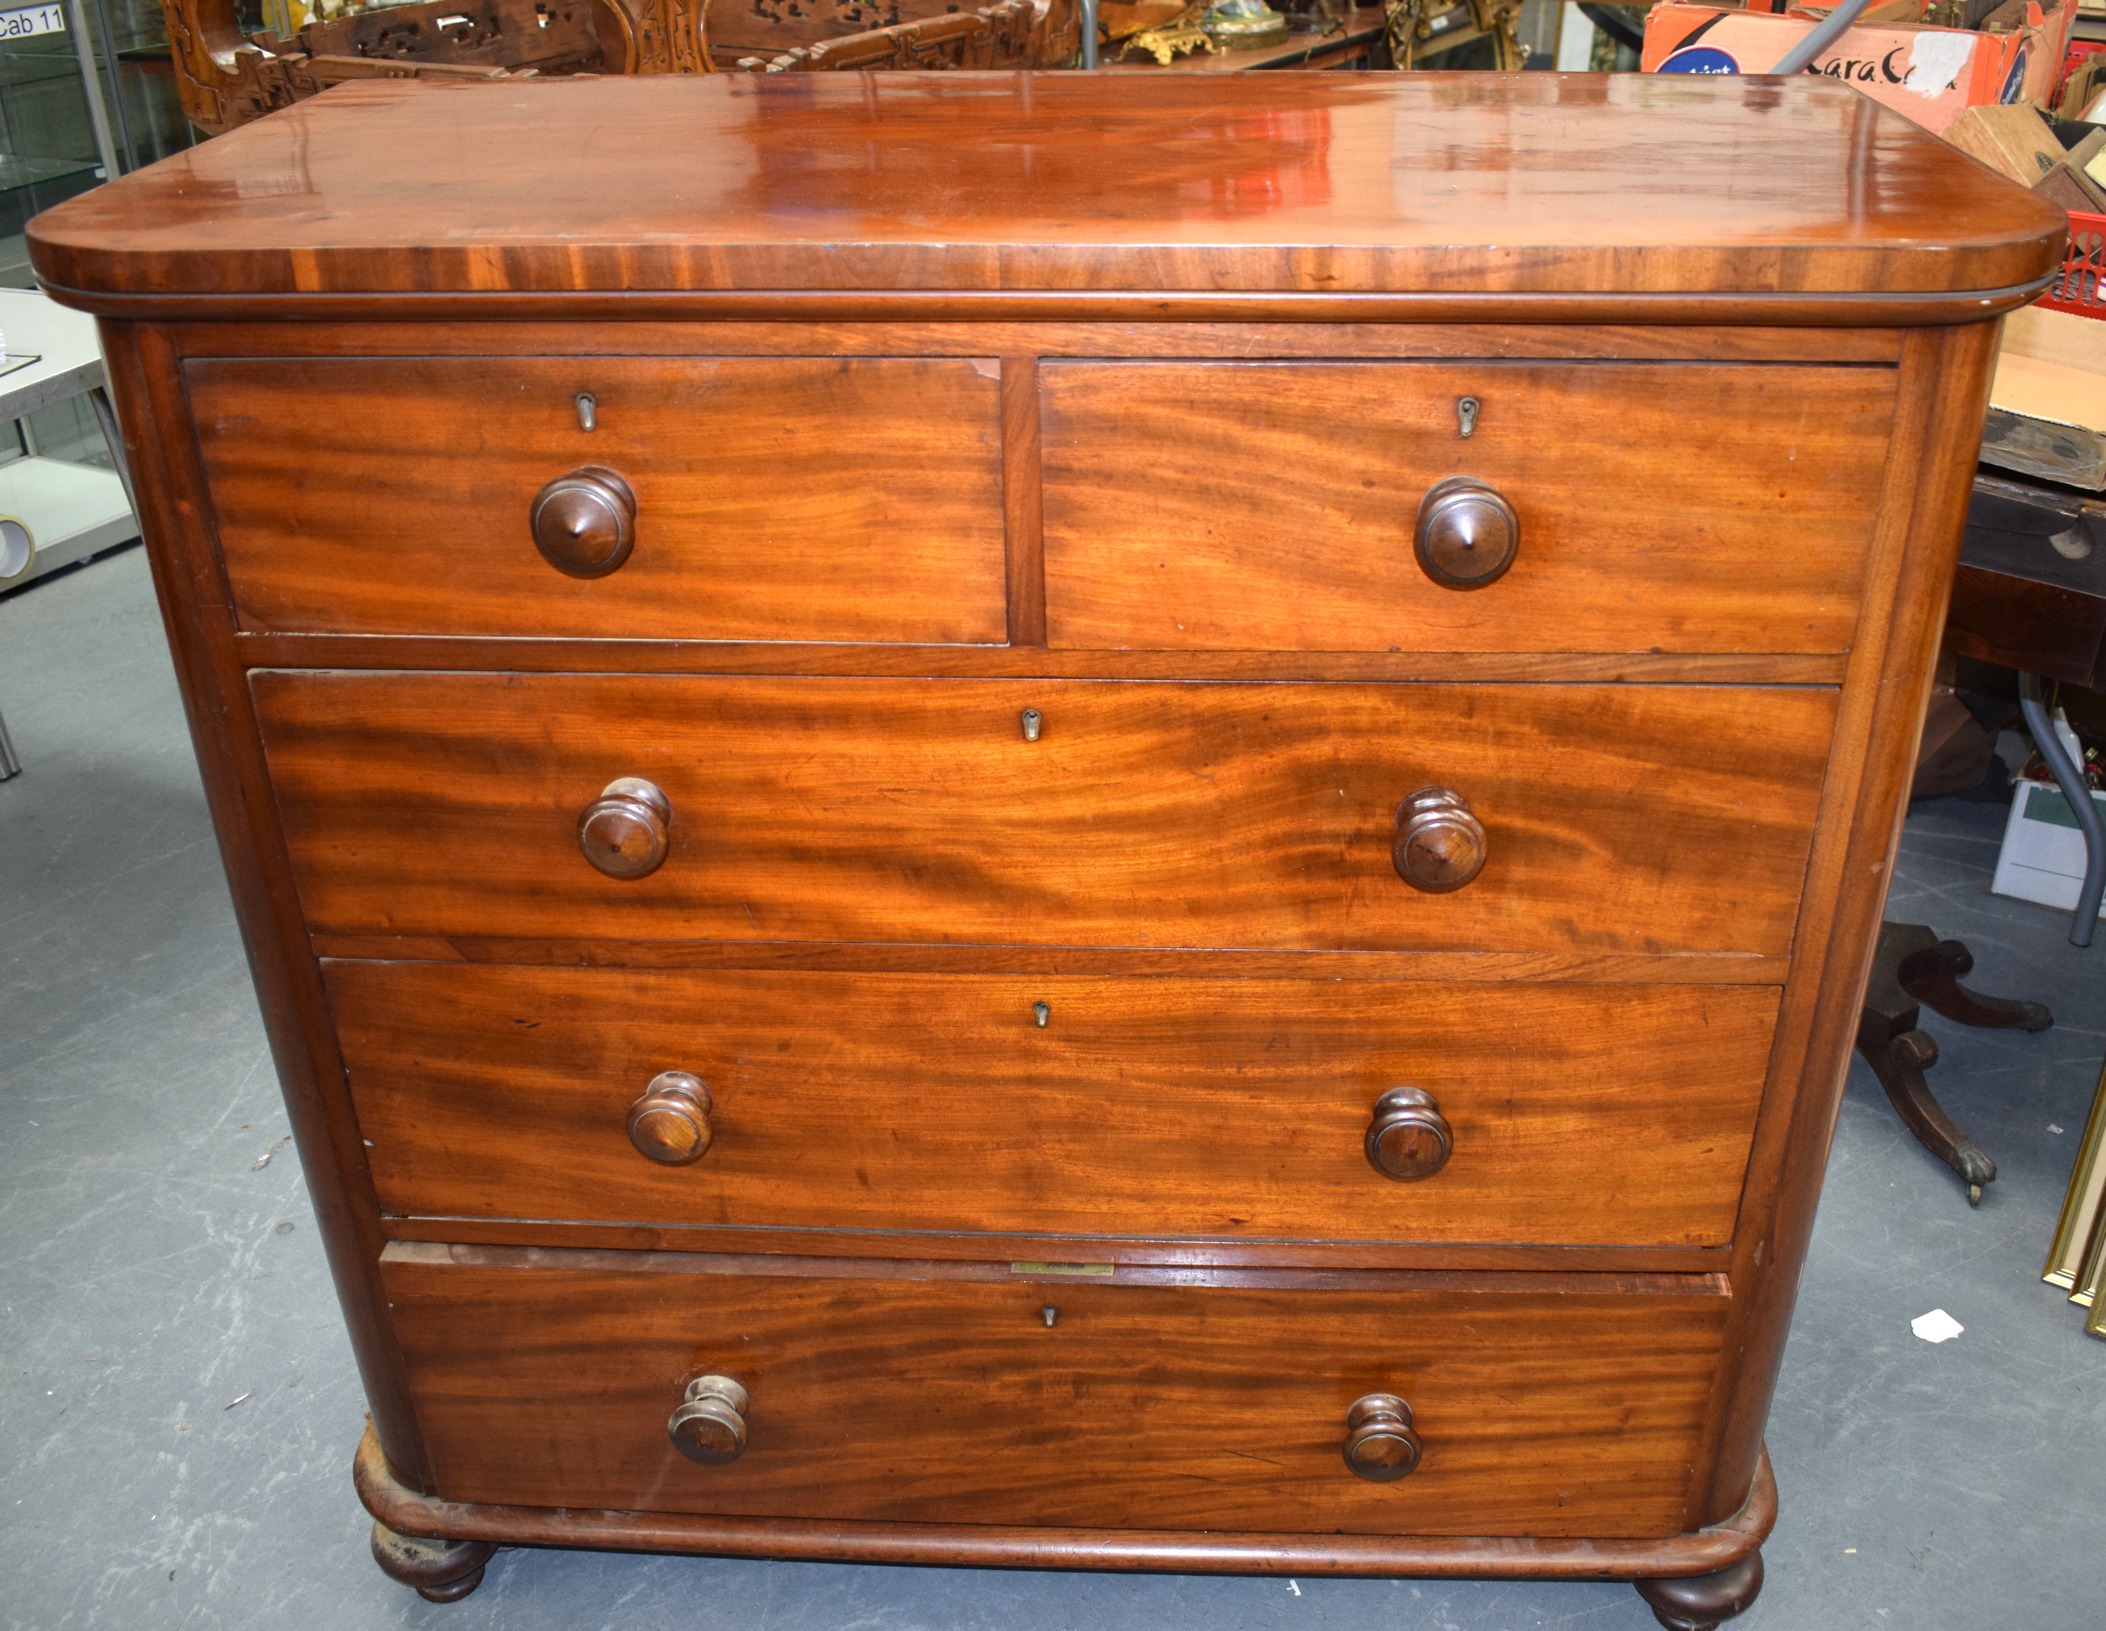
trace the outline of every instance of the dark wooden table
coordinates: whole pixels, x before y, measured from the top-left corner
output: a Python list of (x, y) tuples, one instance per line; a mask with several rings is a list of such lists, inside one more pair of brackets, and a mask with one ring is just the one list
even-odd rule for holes
[(2090, 945), (2106, 885), (2106, 835), (2081, 773), (2051, 727), (2041, 685), (2043, 678), (2097, 689), (2106, 678), (2106, 503), (2052, 485), (1984, 474), (1977, 478), (1948, 620), (1947, 643), (1958, 653), (2003, 664), (2020, 672), (2021, 707), (2037, 748), (2070, 805), (2087, 844), (2087, 868), (2069, 938), (2078, 946)]
[[(2042, 688), (2044, 679), (2098, 689), (2106, 679), (2106, 504), (2045, 483), (1978, 474), (1946, 625), (1948, 649), (2017, 670), (2026, 725), (2085, 835), (2088, 865), (2069, 937), (2079, 948), (2091, 944), (2106, 883), (2106, 835), (2081, 773), (2053, 730)], [(1860, 1020), (1857, 1046), (1915, 1137), (1959, 1175), (1975, 1205), (1996, 1171), (1994, 1162), (1954, 1123), (1938, 1102), (1924, 1074), (1938, 1059), (1937, 1043), (1917, 1026), (1922, 1005), (1960, 1024), (2045, 1030), (2052, 1020), (2039, 1004), (1985, 996), (1957, 983), (1974, 966), (1971, 953), (1958, 941), (1940, 940), (1929, 926), (1884, 921)]]

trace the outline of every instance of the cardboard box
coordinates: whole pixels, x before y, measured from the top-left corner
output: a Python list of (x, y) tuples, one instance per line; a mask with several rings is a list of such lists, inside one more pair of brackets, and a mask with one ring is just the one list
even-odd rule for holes
[(2034, 305), (2012, 312), (2005, 321), (1986, 419), (1982, 459), (1998, 466), (2092, 491), (2106, 491), (2106, 322)]
[[(1857, 24), (1845, 32), (1805, 71), (1839, 78), (1932, 131), (1941, 130), (1967, 107), (2025, 101), (2049, 106), (2061, 72), (2074, 10), (2073, 0), (2018, 0), (2007, 10), (2016, 24), (2007, 31), (1984, 32), (1889, 21)], [(1818, 24), (1815, 14), (1794, 10), (1778, 14), (1668, 0), (1647, 14), (1641, 65), (1645, 72), (1739, 74), (1764, 74)]]
[[(2077, 905), (2086, 862), (2085, 844), (2067, 799), (2054, 784), (2021, 780), (2016, 784), (2011, 810), (1991, 886), (1994, 893), (2071, 912)], [(2093, 791), (2090, 797), (2106, 816), (2106, 792)], [(2100, 917), (2106, 920), (2106, 904), (2102, 904)]]

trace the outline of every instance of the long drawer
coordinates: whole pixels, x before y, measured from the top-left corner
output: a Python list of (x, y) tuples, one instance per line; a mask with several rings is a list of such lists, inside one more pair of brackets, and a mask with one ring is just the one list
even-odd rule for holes
[[(1835, 693), (1817, 688), (923, 681), (264, 671), (251, 680), (304, 907), (318, 933), (1272, 948), (1781, 953), (1788, 950), (1834, 716)], [(1473, 882), (1441, 894), (1407, 884), (1395, 862), (1401, 805), (1429, 785), (1454, 790), (1483, 829), (1486, 861)], [(580, 853), (579, 816), (621, 778), (646, 778), (665, 795), (668, 855), (648, 877), (611, 878)]]
[[(1839, 652), (1852, 643), (1865, 549), (1877, 510), (1897, 387), (1888, 367), (1476, 362), (1458, 363), (1049, 363), (1042, 369), (1047, 627), (1054, 646), (1330, 650)], [(1415, 557), (1415, 524), (1429, 488), (1451, 477), (1484, 482), (1511, 504), (1520, 531), (1511, 569), (1487, 587), (1464, 591), (1433, 581)]]
[[(966, 359), (524, 357), (192, 361), (185, 368), (230, 586), (244, 627), (264, 630), (415, 634), (777, 640), (1001, 642), (1006, 632), (997, 364)], [(529, 515), (541, 490), (580, 470), (612, 471), (634, 507), (629, 557), (602, 577), (567, 576), (539, 552)], [(605, 523), (611, 500), (599, 489), (582, 515)], [(592, 398), (589, 430), (577, 403)]]
[[(1773, 988), (689, 972), (328, 961), (323, 967), (381, 1205), (395, 1214), (714, 1225), (1190, 1237), (1713, 1246), (1729, 1240), (1778, 1008)], [(1443, 1164), (1386, 1176), (1368, 1151), (1378, 1098), (1403, 1085), (1423, 1090), (1449, 1141)], [(665, 1110), (703, 1149), (631, 1139), (628, 1118), (665, 1071), (695, 1078)]]
[[(1587, 1277), (1277, 1276), (1211, 1286), (1016, 1277), (994, 1267), (977, 1279), (925, 1265), (913, 1279), (812, 1260), (522, 1251), (393, 1243), (381, 1270), (441, 1498), (526, 1505), (834, 1519), (1447, 1535), (1660, 1536), (1678, 1532), (1728, 1301), (1712, 1277), (1654, 1278), (1596, 1291)], [(667, 1426), (691, 1379), (725, 1375), (745, 1391), (743, 1454), (723, 1464), (696, 1464), (673, 1448)], [(1378, 1393), (1404, 1401), (1422, 1448), (1417, 1470), (1392, 1483), (1357, 1477), (1345, 1463), (1351, 1407)]]

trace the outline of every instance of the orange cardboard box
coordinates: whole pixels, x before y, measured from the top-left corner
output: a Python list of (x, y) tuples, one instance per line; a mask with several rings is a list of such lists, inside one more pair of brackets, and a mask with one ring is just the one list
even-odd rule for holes
[[(1934, 132), (1971, 106), (2026, 101), (2049, 106), (2070, 33), (2075, 0), (2022, 0), (2008, 9), (2016, 24), (2006, 31), (1977, 31), (1889, 21), (1857, 24), (1848, 30), (1805, 70), (1841, 79)], [(1766, 74), (1819, 20), (1798, 10), (1778, 14), (1668, 0), (1648, 14), (1640, 66), (1647, 73)]]

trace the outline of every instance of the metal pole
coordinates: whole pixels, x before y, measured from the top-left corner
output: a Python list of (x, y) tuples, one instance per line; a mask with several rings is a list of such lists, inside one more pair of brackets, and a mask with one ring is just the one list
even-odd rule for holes
[(1079, 7), (1081, 31), (1081, 49), (1080, 66), (1087, 71), (1099, 67), (1098, 17), (1098, 0), (1079, 0)]
[(133, 142), (124, 105), (116, 27), (112, 22), (107, 0), (94, 0), (96, 24), (104, 47), (103, 66), (109, 97), (109, 104), (115, 147), (126, 167), (138, 163), (138, 154)]
[(2056, 732), (2045, 705), (2041, 682), (2037, 674), (2019, 673), (2021, 710), (2034, 744), (2069, 805), (2086, 845), (2086, 870), (2068, 940), (2079, 948), (2091, 946), (2106, 888), (2106, 829), (2078, 764), (2074, 763)]
[(99, 154), (106, 179), (114, 179), (122, 173), (98, 76), (84, 0), (66, 0), (79, 61), (80, 75)]
[(138, 518), (138, 511), (121, 430), (112, 403), (105, 386), (97, 385), (87, 393), (94, 413), (133, 513), (135, 523)]

